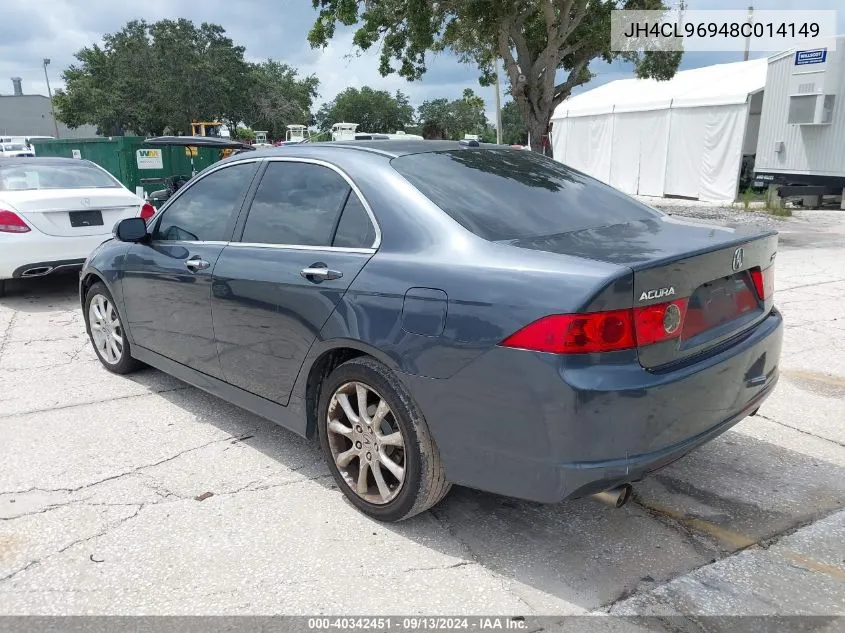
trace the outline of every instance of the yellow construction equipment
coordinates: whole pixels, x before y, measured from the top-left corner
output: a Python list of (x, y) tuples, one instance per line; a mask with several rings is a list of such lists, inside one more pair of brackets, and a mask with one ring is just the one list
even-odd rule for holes
[(199, 121), (194, 121), (192, 124), (192, 136), (209, 137), (220, 137), (221, 133), (222, 123), (218, 121), (207, 122)]

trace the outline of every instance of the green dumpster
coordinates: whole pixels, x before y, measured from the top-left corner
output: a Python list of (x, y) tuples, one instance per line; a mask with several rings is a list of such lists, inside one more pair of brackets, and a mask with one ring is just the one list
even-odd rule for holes
[(183, 176), (189, 178), (192, 174), (191, 158), (193, 157), (193, 170), (198, 172), (222, 158), (222, 150), (213, 147), (145, 146), (145, 137), (135, 136), (121, 136), (78, 139), (32, 139), (36, 156), (64, 157), (90, 160), (108, 171), (133, 192), (141, 185), (147, 194), (164, 188), (164, 177)]

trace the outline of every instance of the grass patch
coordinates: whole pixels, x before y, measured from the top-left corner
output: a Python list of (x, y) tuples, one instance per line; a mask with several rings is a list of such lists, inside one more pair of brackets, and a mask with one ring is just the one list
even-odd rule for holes
[(770, 213), (777, 208), (777, 205), (773, 204), (771, 197), (767, 195), (764, 200), (764, 210), (768, 213)]
[(750, 207), (750, 203), (756, 199), (757, 195), (751, 187), (749, 187), (739, 195), (741, 205), (745, 211), (748, 211)]
[(790, 217), (793, 215), (791, 209), (783, 206), (783, 202), (779, 205), (773, 204), (771, 198), (767, 195), (764, 201), (764, 210), (766, 213), (775, 217)]

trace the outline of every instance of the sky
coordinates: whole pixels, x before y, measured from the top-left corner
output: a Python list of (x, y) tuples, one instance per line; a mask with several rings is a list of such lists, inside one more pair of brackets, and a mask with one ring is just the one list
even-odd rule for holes
[[(25, 94), (46, 94), (46, 84), (41, 62), (44, 57), (52, 59), (48, 69), (52, 88), (61, 86), (61, 72), (74, 61), (74, 53), (83, 47), (101, 42), (102, 35), (120, 30), (127, 21), (141, 18), (149, 20), (184, 17), (199, 23), (205, 21), (222, 25), (235, 43), (245, 46), (247, 57), (252, 61), (273, 58), (296, 67), (305, 75), (315, 73), (320, 79), (320, 95), (317, 105), (332, 98), (347, 86), (368, 86), (393, 92), (398, 89), (409, 95), (414, 106), (433, 98), (458, 98), (466, 87), (471, 87), (485, 99), (489, 119), (493, 121), (495, 90), (479, 86), (477, 69), (460, 63), (447, 53), (431, 58), (428, 71), (421, 81), (409, 82), (397, 76), (380, 77), (377, 54), (373, 52), (357, 55), (352, 43), (352, 29), (338, 29), (335, 39), (324, 49), (312, 50), (305, 37), (316, 15), (311, 0), (123, 0), (0, 0), (0, 94), (11, 94), (11, 77), (21, 76)], [(845, 34), (845, 9), (839, 0), (687, 0), (689, 9), (741, 9), (752, 3), (756, 9), (839, 9), (836, 32)], [(633, 76), (630, 64), (594, 62), (590, 67), (596, 76), (585, 90), (613, 80)], [(741, 60), (742, 52), (728, 53), (689, 53), (684, 56), (680, 69)]]

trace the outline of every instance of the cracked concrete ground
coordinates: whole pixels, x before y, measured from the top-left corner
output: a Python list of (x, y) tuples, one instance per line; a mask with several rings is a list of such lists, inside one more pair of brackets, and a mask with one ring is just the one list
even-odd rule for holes
[(635, 501), (616, 511), (586, 500), (547, 507), (456, 487), (436, 509), (399, 525), (381, 525), (355, 512), (336, 488), (315, 444), (152, 369), (120, 378), (100, 368), (84, 334), (73, 277), (31, 281), (0, 302), (0, 614), (485, 614), (571, 614), (592, 612), (622, 614), (845, 614), (845, 214), (827, 215), (819, 226), (803, 214), (778, 225), (785, 233), (777, 263), (776, 300), (786, 319), (781, 383), (759, 414), (636, 487)]

